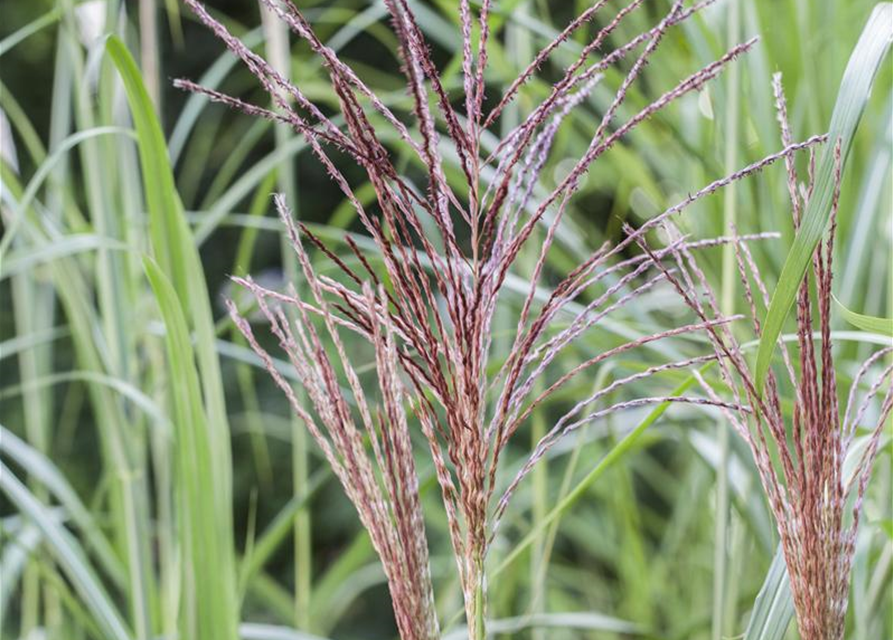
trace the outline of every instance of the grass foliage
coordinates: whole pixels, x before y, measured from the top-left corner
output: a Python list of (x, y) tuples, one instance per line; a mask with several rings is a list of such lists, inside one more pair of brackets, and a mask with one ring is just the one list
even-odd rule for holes
[[(0, 638), (60, 640), (391, 640), (407, 630), (392, 615), (393, 565), (419, 533), (401, 530), (402, 509), (421, 515), (427, 550), (409, 559), (430, 565), (432, 601), (413, 602), (443, 638), (487, 637), (571, 640), (620, 638), (790, 640), (800, 637), (776, 524), (749, 447), (716, 406), (662, 402), (615, 413), (605, 410), (646, 397), (677, 398), (709, 386), (725, 400), (733, 395), (706, 334), (675, 335), (594, 365), (534, 406), (501, 452), (490, 489), (514, 494), (492, 531), (497, 500), (486, 506), (475, 534), (491, 534), (471, 591), (454, 558), (456, 526), (444, 511), (443, 482), (411, 403), (397, 401), (409, 378), (387, 367), (394, 322), (372, 311), (378, 342), (305, 318), (331, 356), (340, 342), (364, 393), (352, 389), (347, 364), (334, 356), (325, 369), (358, 425), (362, 402), (382, 430), (358, 431), (339, 453), (362, 450), (387, 505), (365, 530), (333, 467), (265, 370), (271, 367), (313, 416), (325, 399), (269, 336), (263, 310), (229, 276), (278, 292), (293, 283), (299, 298), (315, 305), (318, 282), (348, 282), (343, 270), (379, 273), (388, 292), (396, 287), (386, 254), (358, 216), (356, 204), (379, 216), (381, 188), (348, 152), (331, 151), (333, 165), (350, 183), (355, 203), (332, 183), (300, 129), (247, 116), (171, 86), (176, 76), (283, 114), (240, 63), (177, 1), (37, 0), (0, 5)], [(732, 330), (758, 387), (785, 370), (780, 344), (799, 347), (790, 313), (835, 209), (837, 219), (828, 330), (839, 387), (879, 398), (867, 404), (839, 472), (848, 476), (862, 461), (885, 396), (871, 385), (891, 363), (887, 354), (862, 373), (859, 365), (891, 342), (893, 310), (890, 247), (893, 236), (893, 83), (889, 53), (893, 12), (889, 3), (785, 0), (717, 1), (667, 29), (646, 66), (634, 67), (646, 44), (608, 67), (556, 129), (523, 221), (565, 183), (595, 137), (608, 136), (685, 78), (754, 36), (760, 39), (721, 76), (673, 102), (611, 146), (591, 171), (574, 177), (575, 196), (544, 210), (507, 274), (486, 336), (493, 346), (482, 377), (497, 380), (510, 368), (520, 319), (541, 309), (568, 275), (604, 243), (628, 242), (618, 260), (644, 258), (626, 234), (683, 202), (668, 234), (652, 229), (647, 242), (659, 252), (679, 232), (692, 242), (729, 235), (734, 221), (764, 279), (772, 301), (755, 296), (756, 341), (742, 324)], [(478, 111), (476, 157), (486, 158), (544, 102), (590, 41), (630, 2), (609, 0), (587, 24), (563, 37), (563, 29), (595, 2), (522, 0), (469, 2), (409, 1), (454, 112)], [(380, 110), (367, 95), (357, 99), (396, 172), (426, 200), (430, 175), (465, 204), (467, 165), (432, 91), (439, 168), (432, 169), (386, 117), (393, 112), (417, 141), (419, 105), (407, 89), (386, 2), (305, 0), (297, 3), (324, 45), (376, 92)], [(893, 453), (889, 418), (882, 428), (853, 550), (845, 638), (876, 640), (893, 636)], [(212, 17), (294, 83), (332, 124), (331, 136), (352, 131), (324, 60), (256, 1), (207, 3)], [(630, 296), (562, 350), (530, 391), (537, 398), (560, 376), (614, 349), (690, 322), (688, 306), (665, 281)], [(724, 316), (750, 312), (731, 243), (700, 247), (697, 262)], [(669, 0), (647, 0), (629, 11), (588, 61), (593, 64), (675, 13)], [(567, 329), (593, 299), (615, 284), (612, 301), (638, 290), (649, 276), (619, 283), (619, 272), (556, 315), (549, 338)], [(377, 432), (394, 451), (412, 445), (399, 476), (419, 503), (392, 501), (387, 459), (373, 456)], [(273, 205), (272, 192), (282, 193), (306, 241), (297, 256)], [(552, 426), (587, 397), (584, 412), (598, 417), (552, 442)], [(798, 226), (790, 219), (790, 170), (812, 185)], [(472, 19), (489, 6), (486, 73), (475, 78), (481, 35)], [(790, 137), (781, 140), (772, 77), (783, 78)], [(797, 389), (778, 384), (778, 415), (794, 421)], [(420, 215), (425, 239), (445, 253), (436, 219)], [(486, 163), (478, 174), (481, 197), (503, 177)], [(549, 42), (557, 42), (526, 81), (512, 84)], [(721, 195), (711, 195), (738, 170), (744, 178)], [(473, 254), (471, 233), (458, 237), (457, 252)], [(373, 310), (378, 291), (361, 290), (357, 299)], [(258, 346), (243, 336), (239, 322), (257, 328)], [(797, 156), (778, 150), (806, 140)], [(437, 275), (429, 258), (418, 272)], [(766, 450), (777, 463), (784, 445)]]

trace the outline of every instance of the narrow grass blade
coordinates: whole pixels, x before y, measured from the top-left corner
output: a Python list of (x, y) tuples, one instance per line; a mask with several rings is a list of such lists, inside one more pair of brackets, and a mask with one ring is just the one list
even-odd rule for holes
[[(0, 79), (0, 108), (12, 129), (13, 133), (18, 133), (18, 138), (22, 145), (22, 152), (26, 151), (34, 164), (38, 165), (44, 161), (47, 153), (44, 144), (32, 123), (27, 113), (17, 101), (5, 84)], [(10, 150), (4, 149), (3, 155), (7, 154)], [(13, 142), (17, 141), (13, 137)]]
[(300, 631), (286, 627), (266, 624), (250, 623), (244, 623), (239, 628), (241, 640), (329, 640), (320, 636)]
[(893, 319), (889, 318), (882, 318), (860, 314), (849, 309), (840, 302), (835, 295), (834, 300), (840, 310), (843, 317), (850, 324), (865, 331), (881, 334), (889, 337), (893, 337)]
[(70, 334), (66, 327), (54, 327), (48, 329), (16, 336), (0, 343), (0, 360), (16, 355), (20, 352), (40, 345), (47, 344), (66, 336)]
[(183, 48), (185, 41), (183, 31), (182, 20), (177, 0), (164, 0), (165, 10), (167, 14), (168, 21), (171, 37), (175, 44), (179, 49)]
[(780, 546), (775, 555), (763, 585), (755, 601), (753, 610), (743, 640), (782, 640), (789, 626), (794, 614), (794, 609), (784, 557)]
[(316, 578), (314, 585), (313, 597), (311, 605), (317, 613), (315, 621), (318, 629), (325, 632), (335, 626), (341, 616), (344, 609), (350, 606), (348, 599), (343, 597), (342, 586), (352, 583), (354, 575), (369, 563), (375, 552), (367, 531), (363, 530), (357, 533), (352, 540), (339, 555), (337, 559)]
[(36, 33), (59, 20), (62, 14), (61, 8), (57, 7), (48, 11), (36, 19), (30, 22), (4, 38), (0, 42), (0, 57), (8, 52), (19, 43)]
[(117, 585), (123, 587), (126, 583), (126, 573), (111, 545), (63, 474), (59, 470), (46, 456), (4, 427), (0, 424), (0, 452), (12, 459), (23, 469), (27, 469), (30, 477), (38, 481), (54, 495), (74, 523), (83, 533), (88, 545), (92, 548), (104, 569)]
[(20, 273), (29, 272), (40, 264), (53, 261), (61, 257), (74, 255), (102, 248), (116, 250), (127, 250), (127, 245), (121, 242), (94, 234), (72, 234), (59, 239), (43, 247), (36, 249), (30, 247), (3, 257), (3, 268), (0, 272), (0, 281)]
[(841, 147), (841, 162), (845, 164), (857, 126), (870, 96), (872, 85), (893, 40), (893, 4), (883, 2), (875, 7), (850, 58), (841, 83), (829, 130), (829, 141), (823, 149), (816, 173), (815, 186), (793, 245), (786, 259), (763, 324), (763, 331), (757, 356), (756, 373), (757, 390), (761, 390), (767, 376), (776, 342), (816, 248), (823, 235), (829, 215), (834, 189), (835, 161), (835, 146), (839, 140)]
[(89, 370), (74, 370), (54, 373), (31, 380), (27, 383), (14, 385), (0, 389), (0, 402), (20, 394), (30, 388), (41, 389), (65, 383), (78, 382), (84, 382), (91, 388), (112, 390), (130, 402), (137, 409), (145, 413), (146, 417), (151, 418), (155, 426), (161, 429), (166, 436), (170, 428), (169, 421), (165, 413), (159, 405), (136, 386), (120, 378)]
[(221, 485), (222, 472), (220, 466), (226, 462), (216, 458), (203, 402), (198, 373), (184, 313), (173, 286), (155, 262), (146, 257), (144, 267), (166, 325), (166, 347), (173, 399), (179, 495), (180, 530), (185, 608), (181, 623), (181, 636), (199, 640), (236, 640), (237, 634), (236, 585), (231, 540), (225, 533), (232, 530), (232, 522), (227, 508), (221, 507), (229, 498), (229, 488)]
[(39, 188), (49, 176), (52, 170), (57, 164), (69, 151), (85, 141), (93, 139), (99, 136), (112, 135), (120, 135), (133, 136), (132, 131), (125, 128), (110, 126), (103, 126), (81, 131), (73, 134), (60, 143), (53, 153), (44, 160), (29, 182), (18, 204), (16, 216), (6, 229), (0, 244), (0, 258), (6, 258), (10, 246), (18, 231), (20, 225), (24, 219), (27, 211), (37, 194)]
[(293, 527), (295, 517), (298, 513), (306, 508), (309, 501), (316, 493), (328, 473), (324, 471), (315, 476), (303, 494), (294, 496), (280, 511), (257, 540), (249, 552), (242, 560), (240, 568), (239, 585), (239, 593), (243, 595), (251, 578), (258, 572), (278, 549)]
[(171, 279), (178, 294), (183, 298), (188, 290), (185, 279), (186, 259), (179, 242), (171, 245), (168, 241), (176, 237), (179, 230), (178, 219), (182, 218), (182, 210), (166, 151), (163, 134), (137, 66), (123, 42), (112, 35), (107, 41), (106, 50), (123, 80), (138, 137), (146, 203), (150, 218), (150, 233), (156, 261)]
[[(219, 475), (216, 486), (220, 494), (220, 504), (216, 505), (224, 519), (231, 521), (231, 465), (230, 434), (218, 357), (215, 348), (215, 334), (211, 305), (201, 261), (176, 188), (162, 130), (136, 64), (122, 41), (113, 36), (107, 40), (106, 51), (114, 63), (124, 83), (137, 133), (144, 191), (149, 214), (151, 242), (154, 256), (162, 272), (172, 285), (196, 338), (195, 350), (200, 374), (201, 389), (206, 405), (211, 444)], [(232, 540), (231, 527), (217, 533), (225, 540)]]
[[(565, 630), (573, 629), (616, 634), (631, 635), (645, 635), (644, 631), (637, 625), (628, 621), (594, 612), (567, 612), (565, 613), (545, 613), (493, 620), (487, 623), (488, 632), (495, 634), (516, 634), (527, 629), (548, 628), (555, 628)], [(460, 627), (445, 636), (443, 640), (464, 640), (467, 636), (467, 629)]]
[(0, 583), (0, 621), (7, 620), (7, 610), (14, 595), (18, 595), (20, 580), (30, 557), (42, 538), (40, 530), (30, 522), (11, 531), (0, 525), (0, 539), (4, 539), (4, 548), (0, 560), (0, 575), (4, 576)]
[(0, 462), (0, 488), (18, 510), (39, 528), (51, 553), (62, 568), (87, 607), (93, 615), (108, 640), (131, 640), (132, 637), (113, 601), (91, 568), (83, 552), (73, 537), (52, 515), (48, 507), (40, 502), (15, 476), (10, 469)]

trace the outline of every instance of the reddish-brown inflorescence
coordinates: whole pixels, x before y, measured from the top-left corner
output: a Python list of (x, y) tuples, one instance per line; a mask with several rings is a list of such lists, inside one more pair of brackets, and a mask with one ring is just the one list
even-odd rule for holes
[[(779, 379), (770, 373), (761, 395), (735, 334), (728, 325), (710, 325), (707, 330), (716, 353), (723, 384), (731, 390), (733, 409), (720, 407), (731, 424), (750, 447), (777, 526), (788, 571), (799, 629), (804, 640), (843, 640), (850, 575), (861, 505), (884, 425), (893, 409), (892, 365), (883, 365), (893, 348), (881, 348), (871, 355), (854, 377), (845, 409), (841, 414), (831, 335), (832, 259), (841, 181), (839, 140), (834, 149), (837, 165), (827, 241), (816, 248), (813, 258), (814, 294), (807, 275), (801, 283), (797, 300), (797, 367), (782, 339), (778, 343), (787, 382), (793, 392), (793, 410), (783, 408)], [(639, 239), (645, 249), (703, 323), (720, 316), (714, 293), (690, 251), (680, 246), (657, 254)], [(752, 335), (761, 337), (761, 327), (756, 309), (758, 300), (768, 307), (769, 296), (758, 267), (745, 243), (735, 242), (738, 270), (750, 313)], [(808, 184), (800, 184), (793, 158), (785, 158), (794, 227), (798, 228), (813, 187), (811, 170)], [(791, 136), (779, 73), (772, 79), (783, 143), (790, 144)], [(852, 447), (857, 428), (866, 420), (873, 406), (872, 423), (861, 451)], [(719, 401), (716, 391), (703, 378), (699, 379), (708, 396)], [(672, 256), (673, 272), (662, 264), (666, 255)], [(872, 384), (865, 380), (872, 370), (880, 370)], [(849, 467), (843, 463), (850, 454), (856, 463)]]
[[(416, 125), (413, 132), (314, 32), (312, 26), (290, 0), (263, 0), (322, 61), (340, 105), (340, 127), (288, 80), (235, 37), (196, 0), (185, 0), (198, 16), (242, 60), (270, 94), (275, 110), (259, 107), (182, 80), (176, 84), (252, 115), (290, 124), (305, 140), (354, 209), (376, 248), (367, 252), (348, 236), (344, 240), (360, 266), (356, 270), (304, 226), (294, 221), (280, 197), (276, 202), (310, 289), (310, 297), (271, 291), (248, 279), (235, 279), (252, 292), (307, 392), (308, 407), (301, 403), (234, 305), (229, 306), (234, 320), (261, 357), (324, 452), (370, 533), (386, 572), (401, 636), (408, 639), (437, 637), (427, 552), (408, 428), (416, 421), (425, 437), (441, 491), (473, 640), (482, 640), (486, 584), (483, 567), (489, 543), (511, 495), (530, 469), (562, 435), (610, 413), (665, 400), (736, 408), (716, 398), (652, 396), (593, 406), (634, 382), (670, 369), (687, 367), (714, 357), (660, 364), (619, 380), (561, 415), (494, 506), (498, 462), (509, 441), (534, 410), (576, 376), (615, 356), (660, 340), (723, 326), (729, 319), (715, 318), (632, 340), (556, 376), (551, 371), (559, 354), (603, 319), (668, 277), (644, 256), (620, 260), (621, 252), (661, 221), (708, 194), (822, 139), (787, 144), (784, 150), (704, 188), (640, 228), (616, 246), (602, 245), (559, 281), (547, 296), (540, 295), (540, 282), (564, 212), (589, 168), (628, 132), (677, 99), (699, 89), (755, 42), (746, 41), (683, 81), (622, 123), (614, 122), (628, 93), (669, 29), (714, 1), (706, 0), (684, 10), (679, 0), (656, 26), (598, 57), (624, 18), (643, 3), (633, 0), (608, 17), (541, 103), (486, 156), (482, 152), (482, 134), (561, 43), (594, 19), (609, 2), (597, 2), (543, 48), (489, 113), (485, 113), (490, 0), (484, 0), (476, 14), (467, 0), (459, 5), (465, 114), (459, 114), (440, 76), (408, 0), (386, 0)], [(642, 46), (600, 120), (587, 151), (557, 187), (548, 190), (539, 179), (563, 119), (587, 98), (605, 70)], [(508, 355), (494, 353), (490, 338), (493, 319), (510, 271), (539, 228), (543, 235)], [(381, 408), (376, 419), (338, 332), (357, 333), (374, 345)], [(374, 111), (426, 167), (426, 191), (420, 191), (395, 169), (388, 148), (369, 119)], [(330, 155), (332, 148), (349, 156), (362, 168), (376, 195), (377, 214), (368, 212)], [(300, 238), (304, 237), (340, 269), (340, 279), (316, 273)], [(451, 188), (445, 175), (443, 147), (448, 145), (465, 181), (461, 188)], [(732, 240), (725, 238), (698, 244), (680, 240), (658, 253), (660, 257)], [(352, 411), (336, 380), (346, 378), (356, 411)], [(330, 339), (323, 340), (313, 326), (322, 322)], [(365, 437), (371, 441), (371, 458), (362, 445)], [(327, 354), (334, 347), (339, 365)], [(557, 319), (572, 322), (559, 330)]]

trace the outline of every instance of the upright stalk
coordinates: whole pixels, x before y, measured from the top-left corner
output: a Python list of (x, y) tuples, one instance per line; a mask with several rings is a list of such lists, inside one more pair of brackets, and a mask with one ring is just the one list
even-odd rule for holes
[(147, 91), (157, 112), (161, 116), (159, 56), (157, 18), (157, 4), (155, 0), (139, 0), (140, 55), (140, 60), (142, 75)]
[[(294, 595), (295, 612), (294, 623), (297, 629), (309, 630), (311, 626), (312, 572), (312, 549), (310, 511), (302, 508), (294, 516), (294, 557), (295, 590)], [(276, 17), (268, 7), (261, 3), (260, 7), (268, 57), (272, 66), (285, 78), (291, 78), (290, 61), (291, 57), (288, 26)], [(297, 417), (292, 415), (291, 426), (292, 454), (292, 482), (294, 495), (303, 495), (307, 490), (308, 474), (308, 440), (306, 430)], [(288, 198), (294, 209), (295, 214), (299, 215), (295, 164), (290, 157), (283, 161), (277, 176), (278, 187)], [(281, 243), (285, 277), (292, 282), (299, 281), (299, 273), (294, 253), (285, 237)], [(274, 127), (276, 148), (282, 149), (294, 135), (288, 126), (277, 123)]]
[(485, 604), (484, 575), (483, 568), (480, 566), (480, 578), (477, 582), (474, 595), (474, 631), (469, 640), (486, 640), (485, 617)]
[[(128, 598), (136, 640), (152, 638), (152, 619), (154, 608), (155, 581), (151, 568), (151, 551), (147, 475), (145, 471), (145, 444), (127, 420), (118, 400), (90, 393), (96, 398), (94, 405), (103, 434), (104, 452), (114, 478), (111, 501), (121, 552), (126, 556), (129, 579)], [(90, 358), (96, 356), (95, 369), (124, 380), (132, 380), (130, 347), (133, 343), (132, 326), (128, 303), (132, 298), (126, 286), (131, 280), (123, 256), (104, 247), (98, 249), (95, 267), (95, 287), (100, 318), (90, 314), (89, 322), (99, 322), (104, 342), (95, 348), (85, 345), (80, 348), (79, 358), (85, 367)], [(85, 195), (90, 221), (98, 235), (120, 240), (122, 223), (112, 188), (117, 182), (118, 161), (110, 140), (87, 139), (79, 147), (84, 175)], [(74, 2), (63, 0), (63, 26), (59, 35), (66, 42), (73, 78), (74, 117), (79, 130), (84, 131), (110, 121), (113, 86), (107, 73), (100, 73), (99, 90), (95, 99), (90, 90), (84, 53), (76, 37), (77, 27)], [(118, 15), (118, 2), (109, 2), (106, 8), (105, 25), (113, 25)], [(84, 336), (90, 343), (95, 327), (84, 327)], [(99, 409), (98, 402), (108, 405)]]
[[(717, 424), (720, 453), (720, 461), (717, 470), (717, 480), (715, 510), (716, 516), (714, 535), (714, 573), (712, 627), (711, 637), (715, 640), (721, 640), (724, 634), (724, 614), (725, 609), (729, 506), (729, 484), (728, 477), (730, 434), (724, 420), (719, 420)], [(725, 128), (725, 148), (724, 165), (726, 171), (731, 172), (737, 165), (739, 101), (739, 71), (737, 66), (732, 66), (728, 73), (724, 122)], [(725, 245), (722, 255), (722, 288), (721, 311), (727, 316), (734, 314), (734, 299), (737, 274), (734, 245)], [(736, 185), (732, 183), (723, 193), (724, 199), (723, 232), (729, 234), (737, 221)], [(740, 25), (740, 7), (738, 2), (732, 2), (728, 10), (727, 42), (734, 44), (739, 37)]]

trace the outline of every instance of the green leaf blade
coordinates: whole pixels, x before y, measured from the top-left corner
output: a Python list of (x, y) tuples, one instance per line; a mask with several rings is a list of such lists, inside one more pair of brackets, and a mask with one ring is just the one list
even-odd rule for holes
[(203, 401), (200, 382), (185, 315), (173, 285), (154, 261), (147, 257), (144, 261), (145, 271), (154, 293), (166, 327), (165, 339), (170, 378), (172, 382), (180, 513), (182, 519), (180, 533), (183, 556), (183, 582), (186, 611), (181, 617), (181, 636), (202, 640), (234, 640), (238, 637), (237, 622), (235, 562), (231, 537), (232, 523), (228, 508), (229, 488), (223, 485), (221, 479), (229, 471), (221, 468), (222, 461), (216, 457), (213, 439)]
[(82, 550), (73, 537), (62, 524), (53, 518), (48, 507), (37, 499), (34, 494), (0, 461), (0, 489), (18, 510), (32, 521), (42, 533), (47, 547), (66, 574), (108, 640), (132, 640), (133, 636), (116, 606), (103, 585), (94, 572)]
[(755, 601), (753, 610), (743, 640), (783, 640), (786, 632), (794, 615), (794, 608), (784, 556), (780, 545), (777, 550), (765, 580)]
[(841, 148), (841, 164), (845, 165), (855, 132), (868, 101), (873, 83), (893, 40), (893, 3), (881, 3), (875, 7), (850, 58), (841, 83), (828, 134), (830, 139), (823, 150), (816, 174), (814, 191), (809, 201), (794, 242), (786, 259), (763, 324), (763, 331), (757, 355), (756, 370), (757, 389), (762, 390), (768, 373), (776, 343), (816, 248), (822, 237), (828, 220), (835, 187), (834, 178), (836, 169), (835, 148), (839, 140)]
[(838, 300), (835, 295), (834, 300), (845, 320), (850, 324), (862, 330), (879, 334), (889, 337), (893, 337), (893, 318), (883, 318), (865, 315), (853, 311), (849, 309)]

